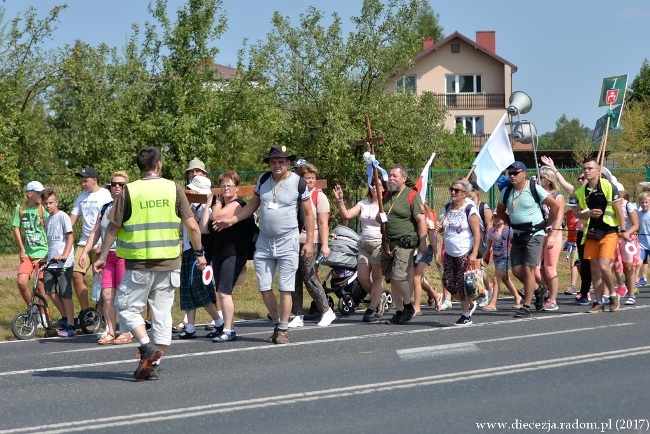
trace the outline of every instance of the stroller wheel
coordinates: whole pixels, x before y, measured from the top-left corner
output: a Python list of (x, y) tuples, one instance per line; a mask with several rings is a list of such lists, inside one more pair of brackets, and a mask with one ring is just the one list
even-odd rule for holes
[(355, 306), (355, 304), (351, 296), (347, 294), (343, 296), (343, 297), (339, 299), (338, 303), (339, 311), (341, 314), (346, 316), (351, 314), (354, 310)]

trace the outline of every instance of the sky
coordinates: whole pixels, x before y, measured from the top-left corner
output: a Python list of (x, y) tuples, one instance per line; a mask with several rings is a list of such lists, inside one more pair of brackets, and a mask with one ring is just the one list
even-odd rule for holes
[[(576, 118), (585, 126), (593, 128), (597, 119), (605, 114), (606, 108), (597, 106), (604, 77), (629, 74), (628, 85), (638, 73), (645, 58), (650, 58), (650, 0), (525, 0), (515, 1), (493, 0), (431, 0), (432, 9), (439, 14), (445, 36), (457, 31), (473, 40), (478, 29), (496, 31), (496, 53), (519, 68), (513, 76), (513, 90), (525, 91), (533, 101), (532, 110), (524, 117), (534, 123), (539, 134), (553, 131), (557, 120), (564, 114), (570, 119)], [(252, 42), (264, 39), (270, 28), (274, 10), (290, 17), (296, 26), (300, 14), (312, 5), (329, 16), (334, 11), (343, 19), (345, 32), (353, 30), (348, 18), (359, 14), (363, 0), (224, 0), (223, 5), (228, 21), (228, 29), (216, 43), (220, 51), (217, 63), (234, 66), (244, 38)], [(130, 34), (131, 24), (153, 21), (147, 11), (148, 0), (66, 0), (68, 8), (62, 12), (59, 26), (48, 46), (56, 48), (80, 39), (94, 46), (103, 42), (116, 47), (124, 46)], [(2, 0), (0, 6), (5, 8), (5, 19), (10, 19), (25, 11), (29, 5), (34, 5), (41, 16), (54, 6), (62, 4), (65, 0)], [(185, 2), (181, 0), (168, 0), (171, 18), (175, 19), (175, 10)]]

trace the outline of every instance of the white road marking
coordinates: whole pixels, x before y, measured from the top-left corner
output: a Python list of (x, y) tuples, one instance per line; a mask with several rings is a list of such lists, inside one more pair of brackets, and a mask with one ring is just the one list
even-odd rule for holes
[(29, 433), (62, 433), (84, 431), (147, 423), (159, 423), (165, 421), (191, 418), (200, 416), (263, 408), (268, 409), (276, 406), (330, 399), (339, 399), (343, 397), (364, 395), (427, 386), (444, 383), (452, 383), (498, 376), (517, 375), (527, 372), (536, 372), (563, 367), (646, 355), (650, 354), (650, 345), (632, 348), (565, 357), (561, 358), (540, 360), (513, 365), (506, 370), (491, 367), (475, 370), (470, 373), (456, 372), (430, 376), (379, 382), (374, 384), (362, 384), (344, 387), (253, 398), (239, 401), (218, 403), (190, 407), (174, 408), (151, 412), (128, 415), (112, 415), (108, 417), (74, 421), (4, 430), (0, 430), (0, 434)]
[(422, 347), (407, 349), (397, 350), (398, 357), (403, 360), (419, 360), (430, 359), (443, 356), (454, 355), (465, 353), (479, 352), (479, 349), (476, 344), (461, 343), (457, 344), (452, 344), (432, 346)]

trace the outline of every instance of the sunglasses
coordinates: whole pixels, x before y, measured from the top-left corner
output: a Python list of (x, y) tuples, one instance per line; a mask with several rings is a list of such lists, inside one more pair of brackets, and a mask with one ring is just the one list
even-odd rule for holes
[(457, 194), (463, 192), (465, 192), (465, 190), (460, 189), (451, 187), (450, 186), (449, 191), (454, 193)]
[(122, 187), (127, 183), (125, 182), (112, 182), (110, 183), (111, 187), (115, 187), (119, 186)]
[(521, 170), (517, 170), (519, 171), (512, 171), (508, 172), (508, 176), (516, 176), (520, 173), (524, 171)]

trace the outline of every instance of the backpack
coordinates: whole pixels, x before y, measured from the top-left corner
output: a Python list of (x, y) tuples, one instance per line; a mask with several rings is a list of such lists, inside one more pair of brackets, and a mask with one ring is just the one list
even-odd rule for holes
[[(43, 209), (42, 203), (38, 203), (37, 208), (40, 221), (42, 227), (45, 228)], [(22, 228), (22, 218), (27, 201), (23, 201), (20, 205), (19, 210), (19, 217), (20, 225)]]
[[(532, 226), (531, 223), (519, 224), (509, 224), (513, 229), (522, 230), (532, 230), (536, 231), (542, 229), (546, 226), (546, 219), (544, 219), (544, 213), (542, 205), (542, 202), (536, 189), (536, 182), (534, 178), (529, 179), (529, 188), (532, 196), (534, 200), (538, 205), (543, 218), (542, 222), (536, 225)], [(503, 204), (507, 207), (507, 200), (513, 189), (512, 183), (505, 188), (503, 199)]]
[[(298, 183), (297, 211), (298, 228), (301, 233), (305, 228), (304, 223), (304, 217), (301, 205), (301, 198), (307, 188), (307, 184), (305, 180), (300, 176)], [(272, 173), (271, 171), (267, 171), (260, 177), (259, 184), (261, 186), (271, 177)], [(314, 200), (313, 191), (312, 194), (312, 202), (313, 200), (315, 205), (316, 203)]]

